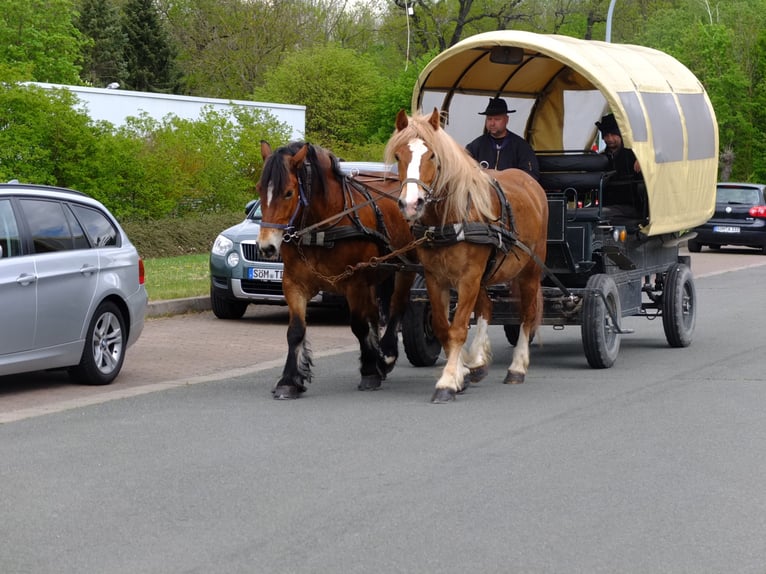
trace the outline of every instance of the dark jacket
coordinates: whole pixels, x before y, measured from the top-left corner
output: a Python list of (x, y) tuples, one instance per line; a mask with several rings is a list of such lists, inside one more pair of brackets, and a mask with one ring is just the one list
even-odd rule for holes
[(501, 170), (511, 168), (517, 168), (528, 172), (538, 181), (541, 174), (536, 156), (530, 145), (521, 137), (509, 131), (503, 140), (496, 140), (487, 134), (478, 137), (466, 146), (466, 150), (479, 162), (486, 161), (490, 169)]
[(627, 178), (641, 178), (642, 176), (634, 171), (634, 165), (636, 161), (636, 157), (633, 151), (630, 149), (622, 147), (620, 151), (616, 154), (612, 154), (608, 150), (604, 152), (610, 160), (610, 169), (616, 171), (615, 177), (624, 179)]

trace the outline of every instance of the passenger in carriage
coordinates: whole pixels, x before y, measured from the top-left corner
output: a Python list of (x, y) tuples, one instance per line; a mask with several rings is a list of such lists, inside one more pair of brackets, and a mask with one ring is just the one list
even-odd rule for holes
[(486, 116), (483, 134), (468, 144), (465, 149), (482, 165), (491, 169), (502, 170), (510, 168), (517, 168), (526, 171), (537, 180), (541, 177), (537, 158), (532, 148), (523, 138), (507, 129), (508, 115), (516, 110), (509, 110), (506, 101), (501, 98), (490, 98), (487, 108), (478, 114)]
[(642, 177), (640, 165), (634, 153), (631, 149), (624, 147), (622, 137), (614, 115), (611, 113), (602, 117), (600, 122), (594, 122), (599, 130), (606, 146), (606, 148), (603, 153), (609, 157), (610, 163), (610, 169), (616, 171), (615, 177), (620, 178), (632, 178), (637, 179)]
[(640, 165), (633, 151), (625, 147), (614, 115), (610, 113), (602, 117), (600, 122), (594, 122), (600, 131), (607, 148), (603, 152), (609, 159), (609, 168), (616, 172), (604, 188), (603, 205), (610, 220), (614, 223), (629, 224), (640, 224), (648, 216), (646, 195)]

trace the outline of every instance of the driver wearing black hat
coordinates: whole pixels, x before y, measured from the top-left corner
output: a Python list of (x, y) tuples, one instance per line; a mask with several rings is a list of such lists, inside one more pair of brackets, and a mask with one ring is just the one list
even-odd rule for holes
[(515, 110), (509, 110), (506, 101), (501, 98), (490, 98), (487, 108), (479, 114), (486, 116), (484, 134), (475, 139), (466, 146), (466, 150), (482, 165), (491, 169), (501, 170), (511, 168), (517, 168), (527, 172), (538, 181), (540, 175), (538, 161), (532, 148), (523, 138), (511, 132), (507, 128), (509, 112), (514, 114)]

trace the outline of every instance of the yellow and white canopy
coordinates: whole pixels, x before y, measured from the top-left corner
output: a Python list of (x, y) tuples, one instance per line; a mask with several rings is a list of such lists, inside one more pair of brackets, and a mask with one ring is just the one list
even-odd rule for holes
[(558, 35), (547, 35), (521, 31), (495, 31), (469, 37), (438, 55), (422, 71), (413, 92), (412, 109), (428, 113), (436, 106), (445, 114), (447, 131), (467, 143), (467, 128), (472, 127), (474, 137), (482, 131), (482, 116), (475, 115), (484, 109), (489, 97), (502, 97), (520, 113), (511, 115), (513, 129), (525, 137), (535, 150), (589, 150), (596, 134), (595, 122), (605, 113), (614, 113), (626, 147), (632, 148), (641, 165), (649, 199), (650, 222), (644, 232), (653, 235), (690, 229), (709, 219), (714, 211), (718, 163), (718, 130), (713, 108), (702, 84), (686, 67), (668, 54), (647, 47), (584, 40)]

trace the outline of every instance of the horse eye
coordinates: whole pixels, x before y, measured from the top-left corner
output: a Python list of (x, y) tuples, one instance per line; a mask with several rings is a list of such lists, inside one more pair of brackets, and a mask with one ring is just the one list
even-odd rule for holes
[(398, 153), (397, 152), (394, 156), (394, 159), (398, 162), (400, 161), (400, 157)]
[(291, 199), (294, 194), (294, 190), (292, 189), (290, 189), (286, 191), (285, 195), (285, 199)]

